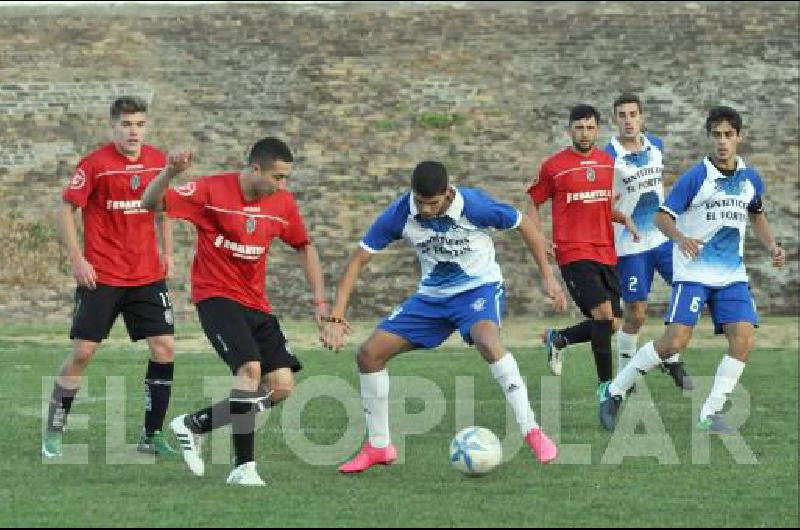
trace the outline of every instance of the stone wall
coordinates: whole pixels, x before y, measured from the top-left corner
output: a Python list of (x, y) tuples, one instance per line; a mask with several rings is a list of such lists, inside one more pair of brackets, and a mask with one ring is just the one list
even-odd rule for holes
[[(798, 313), (798, 142), (799, 18), (797, 2), (675, 3), (566, 2), (549, 4), (496, 2), (476, 4), (395, 4), (245, 5), (0, 7), (0, 322), (62, 321), (69, 316), (73, 286), (69, 265), (55, 240), (53, 217), (60, 191), (81, 156), (107, 140), (107, 107), (116, 95), (137, 94), (151, 101), (149, 142), (166, 149), (186, 145), (197, 153), (191, 177), (239, 167), (248, 147), (261, 136), (276, 135), (286, 138), (298, 156), (291, 182), (324, 262), (325, 275), (331, 290), (348, 256), (375, 215), (407, 186), (413, 166), (422, 159), (444, 160), (458, 184), (481, 187), (523, 209), (527, 206), (523, 189), (543, 157), (568, 143), (564, 133), (568, 108), (581, 101), (596, 104), (608, 119), (610, 102), (621, 90), (636, 90), (645, 100), (649, 130), (666, 138), (668, 184), (705, 153), (704, 119), (708, 107), (721, 103), (738, 107), (745, 119), (744, 157), (767, 177), (769, 218), (790, 253), (790, 267), (776, 272), (754, 238), (747, 239), (747, 257), (758, 302), (765, 313)], [(414, 252), (399, 244), (373, 260), (364, 273), (352, 305), (353, 317), (382, 315), (414, 289), (418, 273)], [(550, 313), (538, 290), (538, 277), (517, 233), (498, 235), (498, 254), (508, 281), (508, 308), (513, 315)], [(308, 312), (310, 295), (292, 252), (278, 243), (271, 253), (268, 289), (278, 313), (300, 316)], [(178, 277), (171, 283), (179, 315), (190, 317), (187, 274), (195, 235), (190, 225), (176, 223)], [(669, 292), (660, 282), (654, 295), (654, 315), (663, 309)], [(612, 130), (606, 125), (601, 140), (606, 142)]]

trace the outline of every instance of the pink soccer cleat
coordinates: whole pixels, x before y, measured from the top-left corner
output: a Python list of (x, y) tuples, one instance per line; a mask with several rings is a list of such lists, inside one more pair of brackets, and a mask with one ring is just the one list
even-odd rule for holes
[(539, 461), (544, 464), (549, 463), (556, 459), (558, 452), (556, 445), (538, 428), (534, 428), (529, 432), (525, 438), (526, 442), (529, 446)]
[(397, 450), (393, 444), (381, 449), (373, 447), (368, 440), (363, 446), (361, 450), (353, 459), (339, 467), (338, 471), (343, 474), (360, 473), (375, 465), (390, 465), (397, 460)]

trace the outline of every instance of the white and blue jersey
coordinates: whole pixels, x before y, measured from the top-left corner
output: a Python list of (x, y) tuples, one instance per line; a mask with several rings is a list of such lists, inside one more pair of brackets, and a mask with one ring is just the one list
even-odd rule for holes
[(417, 292), (396, 308), (378, 327), (383, 330), (404, 338), (417, 348), (433, 348), (445, 341), (455, 330), (459, 330), (465, 342), (472, 344), (470, 330), (477, 322), (488, 320), (500, 325), (505, 303), (502, 273), (496, 260), (494, 246), (490, 234), (492, 229), (504, 230), (518, 227), (523, 215), (512, 206), (498, 202), (483, 192), (475, 189), (457, 188), (451, 205), (444, 215), (430, 219), (424, 219), (419, 215), (411, 193), (406, 193), (391, 205), (380, 215), (361, 242), (361, 248), (372, 253), (378, 252), (395, 240), (406, 239), (416, 248), (421, 266), (422, 276)]
[(742, 158), (737, 158), (736, 170), (732, 176), (725, 176), (706, 158), (679, 178), (661, 209), (677, 219), (677, 228), (685, 235), (703, 241), (699, 257), (695, 261), (685, 257), (676, 244), (673, 254), (674, 280), (670, 304), (665, 322), (695, 326), (704, 306), (709, 305), (716, 333), (723, 333), (725, 325), (740, 322), (758, 323), (757, 309), (749, 289), (748, 279), (743, 259), (745, 231), (749, 213), (762, 213), (763, 182), (756, 170), (746, 167)]
[(661, 139), (651, 135), (642, 134), (641, 139), (643, 147), (640, 152), (630, 152), (623, 147), (617, 138), (613, 137), (604, 149), (615, 158), (613, 191), (616, 199), (614, 205), (615, 209), (633, 219), (642, 239), (638, 242), (634, 241), (630, 232), (622, 224), (614, 223), (615, 237), (615, 246), (618, 257), (642, 253), (661, 246), (668, 240), (654, 224), (654, 219), (658, 209), (664, 203), (664, 190), (662, 181), (663, 167), (663, 143)]
[(753, 168), (746, 167), (743, 160), (737, 156), (737, 167), (733, 176), (726, 177), (706, 158), (679, 178), (661, 209), (676, 219), (678, 228), (685, 236), (703, 241), (699, 257), (695, 260), (685, 257), (676, 244), (673, 254), (674, 282), (692, 282), (711, 287), (721, 287), (748, 280), (743, 258), (745, 233), (749, 212), (761, 213), (764, 182)]
[(494, 245), (489, 231), (493, 229), (504, 230), (518, 227), (523, 215), (510, 205), (498, 202), (480, 190), (467, 188), (457, 188), (451, 205), (444, 215), (426, 220), (419, 215), (411, 192), (405, 194), (393, 203), (378, 217), (361, 242), (361, 247), (372, 254), (378, 252), (396, 240), (405, 239), (416, 249), (421, 267), (421, 279), (417, 293), (431, 297), (450, 297), (486, 284), (503, 282), (501, 268), (496, 261)]

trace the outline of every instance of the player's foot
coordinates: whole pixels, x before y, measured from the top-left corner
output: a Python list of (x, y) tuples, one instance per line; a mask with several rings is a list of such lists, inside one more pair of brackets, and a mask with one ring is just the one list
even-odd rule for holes
[(183, 458), (192, 473), (197, 476), (203, 476), (205, 468), (201, 453), (202, 436), (193, 432), (188, 425), (189, 414), (184, 414), (173, 419), (170, 424), (170, 428), (175, 435), (181, 447)]
[(42, 455), (49, 459), (58, 458), (62, 456), (62, 433), (56, 432), (49, 432), (45, 434), (42, 445)]
[(622, 396), (613, 396), (610, 392), (610, 383), (606, 382), (601, 384), (598, 390), (599, 411), (598, 414), (601, 425), (607, 430), (612, 431), (615, 429), (617, 417), (622, 400)]
[(552, 375), (560, 376), (562, 372), (563, 354), (566, 349), (566, 341), (557, 331), (551, 328), (547, 328), (543, 333), (542, 338), (548, 358), (548, 367)]
[(148, 436), (144, 431), (139, 440), (137, 450), (142, 453), (168, 457), (178, 457), (178, 451), (171, 447), (162, 431), (155, 431), (153, 434)]
[(396, 461), (397, 457), (397, 450), (393, 444), (381, 449), (373, 447), (368, 440), (357, 455), (353, 459), (339, 467), (339, 472), (345, 474), (356, 473), (360, 473), (375, 465), (390, 465)]
[(558, 452), (556, 445), (538, 428), (534, 428), (526, 435), (525, 440), (539, 461), (544, 464), (549, 463), (556, 459)]
[(679, 362), (670, 363), (664, 362), (661, 369), (665, 373), (669, 374), (672, 378), (676, 386), (685, 390), (693, 390), (694, 388), (693, 382), (691, 378), (685, 370), (684, 363), (679, 361)]
[(251, 461), (252, 462), (247, 462), (233, 469), (227, 479), (227, 484), (231, 485), (252, 486), (265, 486), (266, 484), (257, 472), (255, 462)]
[(704, 419), (700, 419), (697, 424), (697, 430), (704, 431), (714, 434), (732, 434), (737, 430), (726, 424), (720, 414), (713, 414)]

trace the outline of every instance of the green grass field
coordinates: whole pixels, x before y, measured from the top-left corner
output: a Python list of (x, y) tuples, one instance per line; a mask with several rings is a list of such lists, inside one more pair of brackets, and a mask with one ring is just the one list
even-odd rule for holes
[[(591, 463), (539, 465), (525, 447), (488, 476), (477, 479), (464, 478), (448, 465), (448, 441), (474, 410), (474, 423), (489, 427), (515, 449), (521, 444), (515, 424), (507, 429), (504, 397), (476, 352), (452, 340), (439, 350), (407, 354), (389, 365), (392, 376), (416, 376), (432, 382), (419, 389), (411, 379), (393, 387), (393, 399), (408, 396), (393, 403), (393, 435), (401, 435), (394, 419), (433, 411), (432, 429), (405, 437), (405, 463), (355, 476), (338, 476), (335, 464), (316, 465), (311, 460), (346, 458), (363, 428), (353, 356), (356, 343), (371, 329), (371, 323), (360, 323), (352, 346), (337, 355), (315, 346), (316, 337), (307, 323), (288, 323), (286, 333), (307, 368), (298, 376), (298, 393), (270, 414), (257, 434), (257, 461), (268, 488), (228, 488), (227, 437), (218, 435), (210, 444), (214, 461), (203, 478), (192, 477), (180, 460), (154, 463), (113, 441), (124, 430), (127, 444), (134, 444), (141, 426), (142, 384), (147, 347), (128, 343), (119, 324), (90, 367), (88, 393), (79, 396), (64, 443), (88, 445), (88, 464), (45, 464), (39, 454), (43, 407), (51, 387), (41, 379), (53, 375), (67, 352), (66, 325), (52, 328), (4, 327), (0, 336), (0, 403), (5, 414), (0, 439), (0, 526), (168, 526), (273, 527), (296, 526), (798, 526), (798, 321), (778, 318), (767, 321), (758, 332), (757, 348), (740, 383), (750, 394), (750, 415), (741, 432), (757, 463), (740, 465), (718, 438), (711, 439), (708, 463), (693, 463), (692, 398), (682, 396), (664, 374), (652, 373), (646, 379), (673, 451), (662, 450), (663, 464), (654, 456), (627, 456), (620, 465), (607, 463), (618, 451), (607, 450), (610, 443), (627, 446), (601, 429), (596, 418), (594, 365), (587, 347), (570, 349), (560, 381), (548, 376), (538, 336), (543, 323), (508, 322), (503, 332), (527, 379), (535, 411), (549, 411), (542, 419), (546, 429), (555, 423), (553, 409), (561, 413), (560, 443), (590, 445)], [(208, 404), (210, 383), (203, 376), (226, 376), (226, 370), (195, 325), (179, 325), (176, 378), (169, 418)], [(684, 358), (691, 375), (712, 376), (724, 348), (724, 338), (713, 338), (706, 318)], [(343, 389), (344, 404), (329, 396), (311, 399), (301, 414), (293, 400), (314, 395), (332, 381)], [(424, 403), (422, 390), (440, 387), (446, 401)], [(291, 451), (298, 435), (320, 450)], [(346, 407), (353, 409), (358, 421), (347, 431)], [(653, 320), (642, 335), (651, 338), (661, 329)], [(415, 431), (425, 424), (411, 419), (403, 423)], [(474, 408), (469, 399), (468, 382), (474, 382)], [(560, 383), (559, 395), (540, 392)], [(632, 444), (648, 435), (641, 427)], [(458, 385), (459, 417), (454, 403)]]

